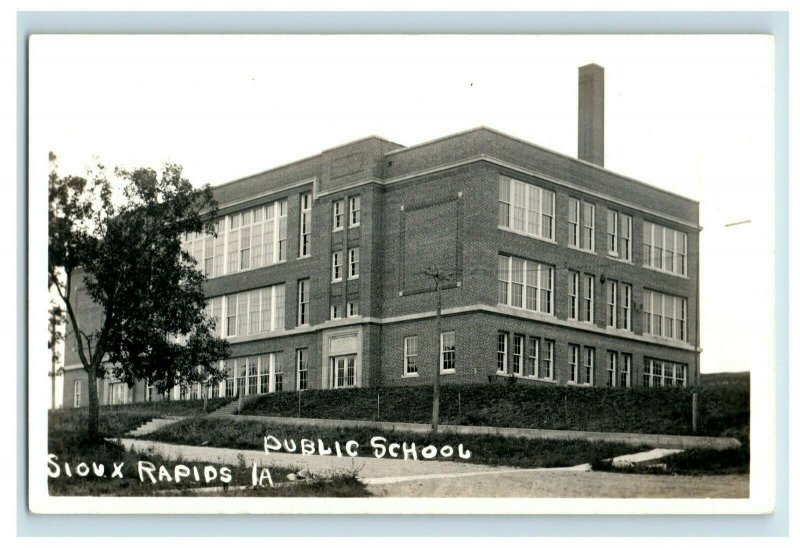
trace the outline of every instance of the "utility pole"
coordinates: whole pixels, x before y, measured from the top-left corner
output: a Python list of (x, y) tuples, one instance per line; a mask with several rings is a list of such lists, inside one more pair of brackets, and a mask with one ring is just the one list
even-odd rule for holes
[(434, 280), (437, 297), (436, 324), (436, 331), (438, 339), (438, 351), (435, 363), (435, 369), (433, 391), (432, 422), (432, 431), (435, 435), (438, 431), (439, 417), (440, 381), (440, 363), (442, 352), (441, 321), (442, 295), (441, 291), (442, 273), (435, 267), (430, 267), (423, 273)]

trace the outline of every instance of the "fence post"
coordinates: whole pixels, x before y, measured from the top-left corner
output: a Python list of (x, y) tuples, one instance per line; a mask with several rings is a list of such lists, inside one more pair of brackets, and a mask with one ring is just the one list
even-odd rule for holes
[(568, 428), (569, 426), (568, 409), (567, 400), (567, 396), (565, 393), (564, 398), (565, 419), (565, 427)]
[(698, 428), (698, 396), (697, 392), (692, 392), (692, 429), (693, 433), (696, 433)]
[(380, 394), (378, 391), (377, 396), (377, 419), (380, 420)]
[(301, 393), (302, 391), (298, 389), (297, 391), (298, 399), (298, 417), (301, 417), (302, 413), (301, 412)]
[(459, 389), (458, 394), (458, 418), (459, 422), (461, 421), (462, 411), (461, 397), (461, 393)]

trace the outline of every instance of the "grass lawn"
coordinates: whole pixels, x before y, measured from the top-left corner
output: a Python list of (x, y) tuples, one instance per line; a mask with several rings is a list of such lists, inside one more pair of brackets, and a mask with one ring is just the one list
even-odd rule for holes
[[(480, 385), (443, 385), (441, 390), (440, 415), (442, 423), (509, 427), (665, 434), (692, 434), (692, 390), (698, 391), (700, 416), (698, 435), (738, 437), (744, 444), (749, 439), (749, 381), (746, 377), (723, 383), (711, 383), (693, 388), (604, 388), (582, 389), (573, 387), (532, 385), (521, 381), (511, 384), (499, 381)], [(242, 414), (274, 416), (426, 423), (430, 421), (432, 387), (418, 387), (362, 388), (343, 390), (313, 390), (302, 392), (299, 402), (297, 392), (264, 395), (247, 402)], [(377, 404), (380, 395), (380, 412)]]

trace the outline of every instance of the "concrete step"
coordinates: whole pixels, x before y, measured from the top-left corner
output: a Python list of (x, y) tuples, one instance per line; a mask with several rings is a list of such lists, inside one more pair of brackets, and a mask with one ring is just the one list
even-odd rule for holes
[(159, 429), (185, 419), (185, 417), (169, 416), (165, 416), (167, 417), (155, 418), (133, 430), (127, 433), (126, 436), (131, 437), (140, 437), (153, 432)]
[(224, 416), (235, 415), (238, 410), (238, 401), (234, 401), (225, 405), (210, 413), (211, 416)]
[(682, 452), (682, 449), (672, 449), (656, 448), (651, 450), (638, 453), (619, 456), (609, 460), (614, 468), (628, 468), (636, 466), (642, 466), (654, 463), (670, 455)]

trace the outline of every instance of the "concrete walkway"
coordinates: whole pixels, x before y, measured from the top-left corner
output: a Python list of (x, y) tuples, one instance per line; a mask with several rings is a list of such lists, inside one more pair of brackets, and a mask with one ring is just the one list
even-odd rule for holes
[(338, 473), (356, 471), (361, 479), (394, 477), (399, 478), (413, 478), (432, 475), (444, 477), (453, 477), (458, 474), (475, 474), (520, 472), (520, 468), (490, 466), (451, 461), (405, 460), (401, 458), (347, 457), (308, 455), (279, 452), (266, 454), (263, 450), (249, 450), (169, 444), (161, 442), (128, 438), (124, 438), (119, 441), (128, 449), (145, 455), (152, 451), (168, 459), (237, 465), (241, 455), (249, 467), (254, 462), (261, 466), (297, 469), (306, 468), (314, 475), (323, 476)]
[[(709, 448), (718, 450), (739, 448), (742, 444), (735, 438), (631, 433), (597, 432), (570, 430), (556, 430), (457, 425), (442, 424), (439, 428), (440, 432), (467, 434), (484, 434), (533, 439), (577, 440), (625, 443), (633, 445), (642, 445), (667, 449)], [(302, 418), (249, 415), (230, 415), (223, 418), (234, 420), (274, 424), (325, 427), (329, 428), (344, 427), (366, 427), (377, 428), (389, 431), (426, 433), (430, 432), (430, 425), (426, 424), (329, 419)]]

